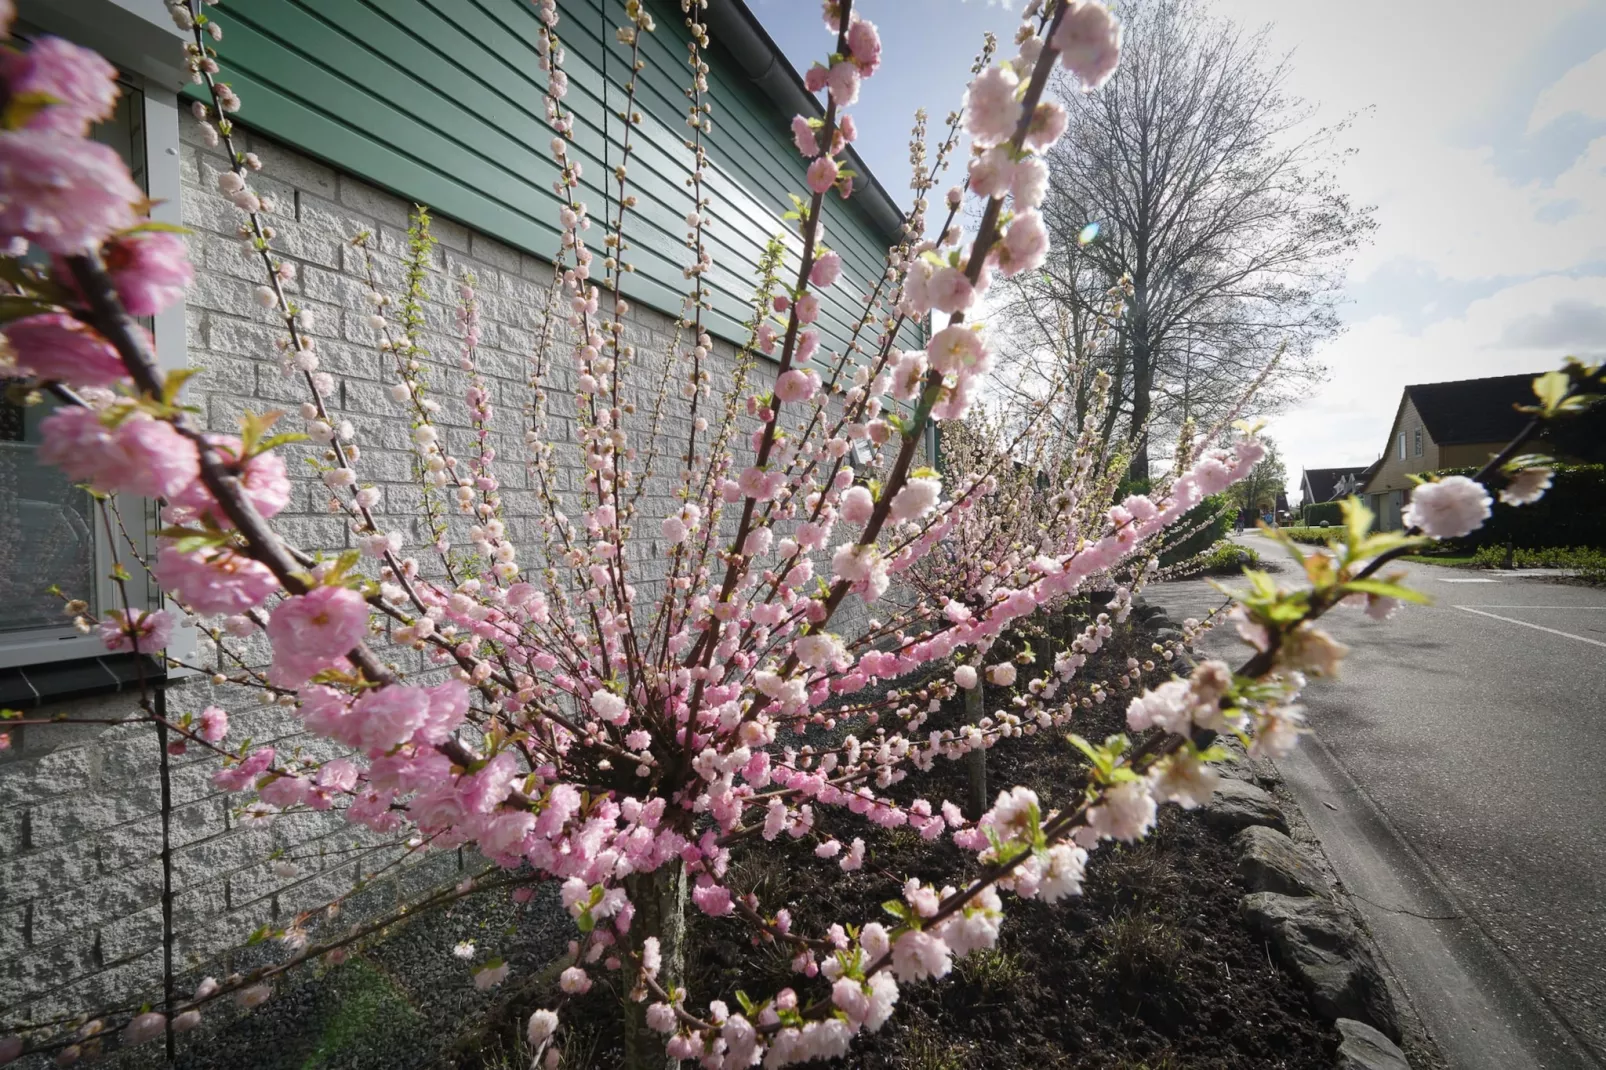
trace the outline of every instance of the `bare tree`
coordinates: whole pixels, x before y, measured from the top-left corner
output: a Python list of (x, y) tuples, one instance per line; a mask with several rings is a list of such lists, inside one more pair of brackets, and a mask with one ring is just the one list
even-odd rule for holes
[(1282, 352), (1276, 373), (1263, 385), (1255, 407), (1267, 411), (1323, 374), (1311, 356), (1314, 345), (1341, 329), (1335, 309), (1350, 254), (1375, 228), (1370, 208), (1354, 206), (1336, 184), (1337, 140), (1345, 125), (1315, 126), (1311, 107), (1284, 91), (1290, 58), (1269, 55), (1264, 30), (1252, 33), (1201, 11), (1197, 0), (1123, 0), (1121, 15), (1127, 34), (1121, 70), (1098, 95), (1084, 95), (1067, 83), (1058, 88), (1069, 111), (1069, 132), (1048, 156), (1053, 179), (1043, 209), (1055, 250), (1041, 272), (1016, 278), (1006, 314), (1015, 332), (1016, 352), (1033, 361), (1088, 358), (1087, 327), (1112, 284), (1125, 278), (1129, 292), (1116, 344), (1101, 347), (1098, 366), (1110, 374), (1113, 395), (1108, 432), (1129, 438), (1133, 477), (1148, 477), (1151, 429), (1161, 443), (1188, 417), (1208, 427), (1239, 401), (1245, 388)]

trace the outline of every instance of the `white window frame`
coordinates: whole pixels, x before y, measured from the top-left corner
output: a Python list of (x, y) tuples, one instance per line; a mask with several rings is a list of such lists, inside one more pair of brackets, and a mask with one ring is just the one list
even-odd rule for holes
[[(183, 42), (159, 3), (139, 0), (99, 0), (69, 5), (22, 3), (19, 17), (44, 31), (97, 48), (141, 94), (147, 187), (153, 221), (182, 224), (182, 160), (179, 144), (179, 100), (174, 88)], [(64, 618), (62, 626), (0, 635), (0, 670), (105, 655), (107, 650), (97, 635), (80, 636)], [(153, 318), (152, 330), (158, 366), (163, 372), (188, 366), (185, 305), (182, 299)], [(102, 610), (119, 607), (114, 585), (110, 578), (109, 544), (96, 509), (91, 514), (96, 536), (94, 571)], [(163, 600), (137, 563), (124, 557), (124, 565), (132, 577), (130, 599), (136, 608), (153, 608)], [(196, 631), (180, 619), (167, 648), (168, 655), (188, 659), (196, 649)], [(125, 525), (143, 524), (155, 513), (147, 499), (125, 501), (121, 509)], [(155, 56), (156, 44), (171, 42), (171, 57)], [(169, 670), (169, 676), (188, 675), (188, 671)], [(164, 31), (157, 18), (167, 22)]]
[(1398, 431), (1397, 442), (1397, 449), (1398, 459), (1403, 460), (1407, 459), (1407, 438), (1405, 430)]

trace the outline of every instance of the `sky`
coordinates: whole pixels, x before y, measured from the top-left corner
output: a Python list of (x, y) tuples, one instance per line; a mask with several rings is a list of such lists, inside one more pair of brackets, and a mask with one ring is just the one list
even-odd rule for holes
[[(1342, 315), (1347, 329), (1318, 352), (1329, 376), (1297, 407), (1271, 416), (1267, 432), (1278, 440), (1296, 495), (1301, 468), (1370, 464), (1384, 448), (1402, 388), (1409, 384), (1547, 370), (1569, 354), (1606, 356), (1606, 0), (1409, 0), (1354, 0), (1346, 4), (1277, 0), (1213, 0), (1213, 11), (1252, 29), (1268, 25), (1272, 51), (1293, 54), (1288, 90), (1315, 105), (1317, 124), (1355, 117), (1343, 143), (1352, 150), (1337, 176), (1356, 202), (1375, 206), (1379, 230), (1350, 266)], [(909, 124), (915, 107), (926, 105), (936, 126), (956, 104), (970, 63), (987, 29), (1007, 40), (1016, 24), (1015, 8), (976, 0), (857, 0), (854, 8), (882, 28), (884, 63), (854, 108), (864, 160), (897, 201), (907, 202)], [(804, 69), (833, 45), (811, 0), (748, 0), (794, 66)]]

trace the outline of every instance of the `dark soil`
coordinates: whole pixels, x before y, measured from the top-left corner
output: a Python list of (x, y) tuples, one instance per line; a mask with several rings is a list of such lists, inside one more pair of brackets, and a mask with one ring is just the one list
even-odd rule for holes
[[(1092, 855), (1084, 895), (1051, 906), (1004, 895), (1006, 919), (998, 948), (957, 961), (950, 976), (903, 987), (896, 1012), (880, 1033), (860, 1036), (846, 1065), (873, 1070), (969, 1070), (973, 1068), (1118, 1068), (1151, 1070), (1332, 1067), (1338, 1035), (1314, 1017), (1304, 992), (1272, 964), (1267, 951), (1239, 919), (1235, 861), (1226, 839), (1193, 814), (1166, 807), (1153, 837), (1138, 846), (1104, 845)], [(869, 847), (863, 870), (848, 874), (791, 843), (755, 841), (734, 859), (729, 882), (734, 891), (756, 891), (767, 914), (787, 905), (799, 925), (885, 920), (880, 903), (896, 898), (909, 875), (947, 885), (972, 868), (971, 856), (944, 840), (929, 844), (907, 829), (882, 830), (842, 810), (816, 807), (817, 827), (845, 841), (862, 835)], [(711, 919), (691, 908), (687, 984), (695, 1007), (719, 997), (735, 1008), (738, 989), (761, 999), (790, 984), (806, 1003), (825, 992), (825, 983), (791, 973), (788, 953), (772, 946), (755, 948), (746, 926), (732, 919)], [(1084, 761), (1058, 733), (1005, 741), (987, 754), (991, 791), (1021, 783), (1033, 787), (1050, 807), (1075, 796)], [(616, 995), (601, 985), (563, 1012), (570, 1050), (564, 1066), (615, 1066), (620, 1061)], [(916, 774), (890, 791), (896, 797), (964, 800), (963, 765), (940, 761), (931, 774)], [(1123, 703), (1110, 703), (1083, 714), (1074, 728), (1094, 740), (1121, 729)], [(1002, 707), (1006, 693), (988, 688), (988, 708)]]

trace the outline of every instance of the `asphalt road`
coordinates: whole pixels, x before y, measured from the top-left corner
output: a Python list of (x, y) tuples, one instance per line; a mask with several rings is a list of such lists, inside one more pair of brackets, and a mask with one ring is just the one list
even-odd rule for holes
[[(1313, 683), (1305, 697), (1313, 734), (1280, 767), (1421, 1020), (1453, 1068), (1598, 1068), (1606, 1065), (1606, 592), (1520, 575), (1409, 565), (1409, 585), (1433, 597), (1433, 606), (1407, 606), (1386, 623), (1340, 608), (1324, 619), (1329, 631), (1352, 648), (1341, 677)], [(1148, 596), (1178, 618), (1199, 615), (1222, 600), (1203, 580), (1153, 586)], [(1207, 637), (1206, 652), (1240, 661), (1245, 650), (1225, 626)], [(1243, 539), (1273, 560), (1282, 556), (1276, 545), (1252, 534)], [(1299, 580), (1291, 561), (1279, 579), (1291, 585)]]

